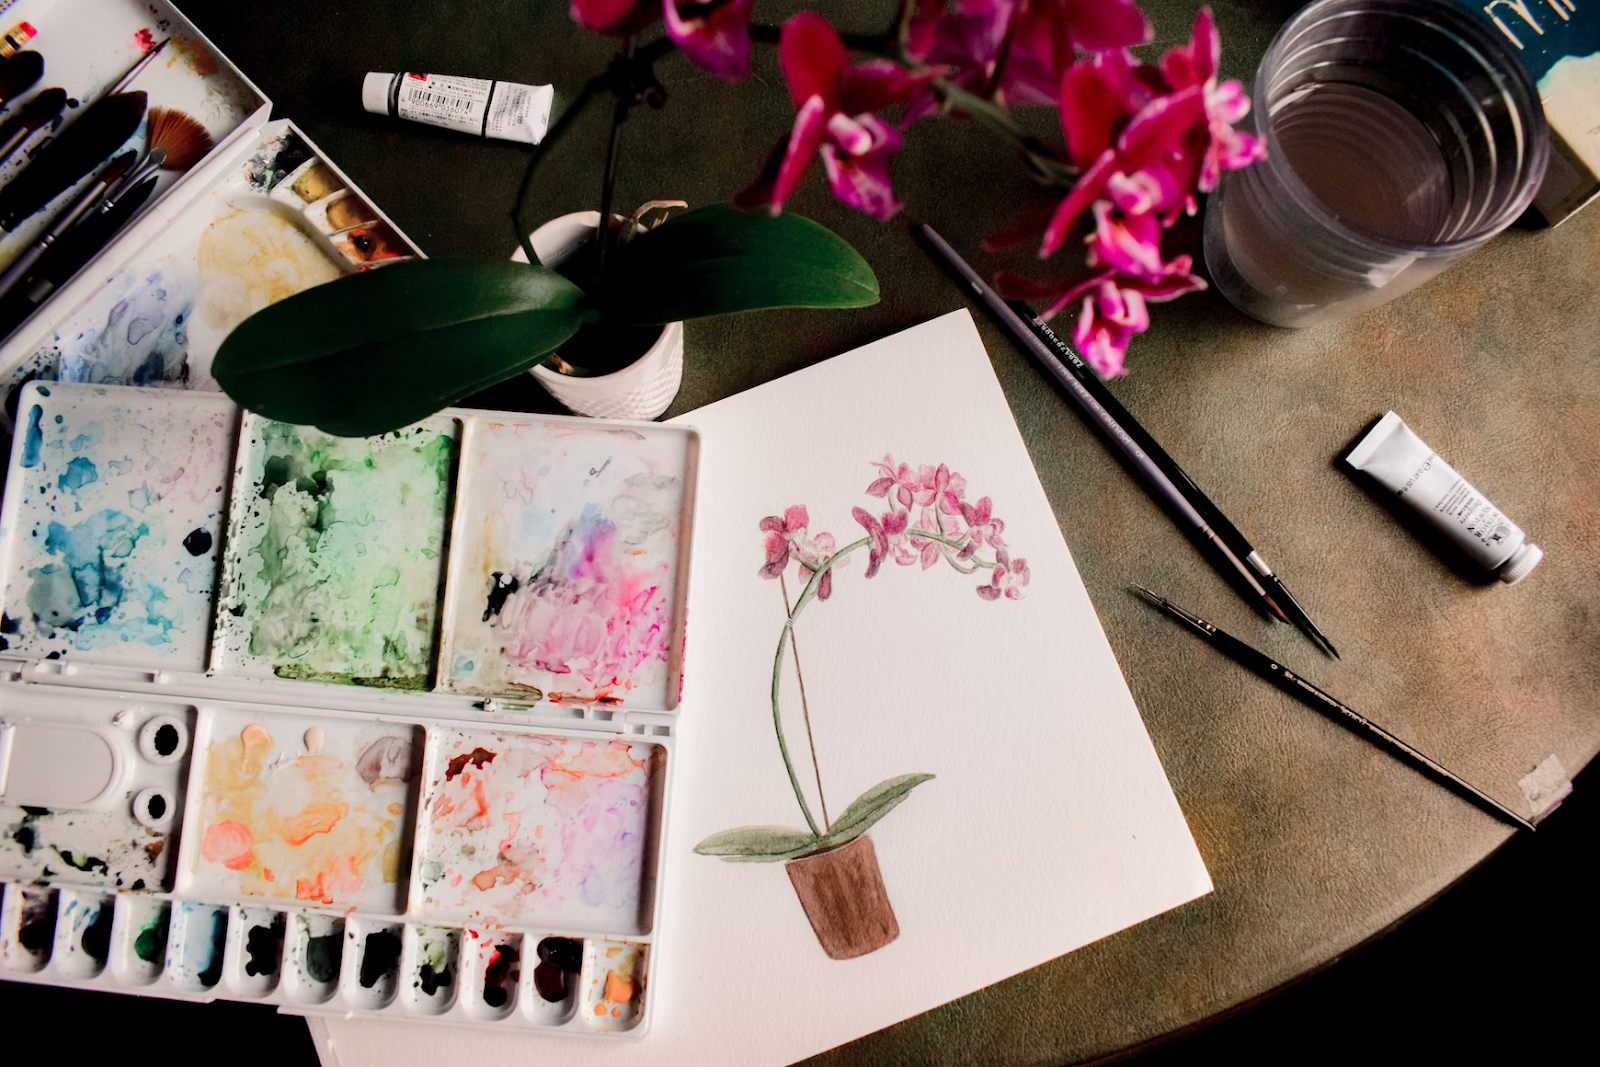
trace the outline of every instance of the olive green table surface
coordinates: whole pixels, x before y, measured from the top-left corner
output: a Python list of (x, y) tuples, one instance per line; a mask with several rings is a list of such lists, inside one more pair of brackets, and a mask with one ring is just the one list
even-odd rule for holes
[[(1333, 662), (1290, 627), (1264, 621), (1217, 575), (1010, 340), (974, 307), (980, 331), (1069, 545), (1216, 886), (1209, 896), (820, 1058), (833, 1064), (1052, 1064), (1102, 1058), (1208, 1019), (1320, 967), (1392, 925), (1450, 886), (1507, 839), (1511, 829), (1250, 675), (1135, 600), (1127, 583), (1146, 583), (1290, 665), (1505, 803), (1526, 812), (1518, 781), (1552, 753), (1574, 774), (1600, 745), (1600, 206), (1548, 231), (1513, 229), (1415, 292), (1348, 323), (1295, 332), (1257, 325), (1209, 291), (1152, 308), (1153, 327), (1134, 341), (1116, 394), (1264, 553), (1344, 655)], [(568, 98), (611, 57), (616, 43), (578, 29), (561, 0), (180, 2), (180, 6), (247, 75), (432, 256), (509, 256), (516, 246), (507, 213), (527, 150), (362, 113), (358, 98), (364, 71), (409, 69), (553, 84)], [(907, 234), (907, 219), (930, 221), (986, 274), (1002, 264), (1040, 277), (1077, 278), (1085, 272), (1076, 246), (1041, 264), (1028, 248), (1002, 259), (979, 252), (980, 239), (1053, 202), (991, 133), (966, 121), (918, 124), (892, 167), (904, 214), (886, 225), (833, 202), (818, 164), (788, 206), (848, 238), (877, 271), (884, 299), (866, 310), (773, 312), (688, 323), (684, 385), (669, 414), (677, 415), (962, 306), (962, 295)], [(751, 180), (794, 114), (772, 46), (758, 46), (750, 80), (728, 85), (671, 56), (657, 67), (669, 97), (662, 111), (638, 110), (624, 128), (617, 206), (624, 211), (653, 198), (722, 202)], [(1392, 408), (1545, 548), (1544, 563), (1517, 587), (1471, 581), (1334, 462), (1367, 423)], [(531, 199), (530, 221), (598, 206), (608, 115), (599, 106), (548, 154)], [(1215, 0), (1226, 75), (1246, 78), (1294, 2)], [(1159, 48), (1186, 39), (1197, 5), (1191, 0), (1148, 0)], [(879, 0), (826, 6), (842, 30), (880, 32), (895, 6)], [(494, 388), (476, 403), (556, 410), (527, 379)], [(1199, 225), (1187, 221), (1168, 236), (1168, 249), (1198, 252)], [(758, 0), (757, 20), (776, 24), (800, 6)]]

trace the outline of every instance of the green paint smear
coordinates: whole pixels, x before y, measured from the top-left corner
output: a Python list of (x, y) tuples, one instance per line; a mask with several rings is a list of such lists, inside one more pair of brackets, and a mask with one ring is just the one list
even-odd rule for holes
[(341, 949), (342, 933), (308, 937), (305, 958), (306, 972), (311, 979), (319, 983), (330, 983), (338, 976)]
[(134, 951), (139, 958), (147, 963), (158, 964), (164, 959), (168, 934), (168, 916), (160, 915), (141, 928), (134, 942)]
[(371, 439), (341, 438), (286, 424), (261, 422), (253, 445), (250, 474), (257, 489), (232, 549), (238, 556), (232, 611), (223, 621), (235, 631), (233, 643), (283, 677), (410, 689), (427, 688), (433, 657), (454, 446), (453, 436), (435, 428), (417, 427)]

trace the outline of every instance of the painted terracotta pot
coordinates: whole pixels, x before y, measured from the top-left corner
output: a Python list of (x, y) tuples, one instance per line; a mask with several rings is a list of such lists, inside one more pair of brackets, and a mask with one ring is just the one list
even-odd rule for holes
[(874, 847), (868, 835), (863, 834), (837, 849), (786, 862), (786, 870), (813, 929), (826, 954), (833, 959), (849, 959), (870, 953), (896, 940), (900, 929), (887, 895)]
[[(683, 326), (680, 321), (665, 325), (658, 340), (633, 363), (610, 374), (588, 377), (563, 374), (547, 366), (537, 365), (528, 372), (570, 411), (591, 417), (648, 420), (659, 416), (669, 407), (681, 384), (683, 367)], [(535, 253), (544, 264), (554, 266), (591, 241), (598, 228), (599, 212), (587, 211), (560, 216), (540, 226), (529, 237)], [(512, 257), (517, 262), (527, 261), (520, 247)]]

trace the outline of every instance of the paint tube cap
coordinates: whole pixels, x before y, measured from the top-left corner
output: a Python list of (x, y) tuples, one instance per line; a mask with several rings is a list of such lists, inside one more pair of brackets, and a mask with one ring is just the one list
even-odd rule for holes
[(1498, 572), (1499, 579), (1508, 584), (1514, 584), (1528, 575), (1539, 563), (1545, 555), (1539, 546), (1529, 543), (1523, 543), (1508, 559)]
[(390, 88), (395, 76), (392, 72), (368, 72), (363, 80), (361, 96), (364, 109), (372, 113), (386, 115), (390, 114), (388, 101)]

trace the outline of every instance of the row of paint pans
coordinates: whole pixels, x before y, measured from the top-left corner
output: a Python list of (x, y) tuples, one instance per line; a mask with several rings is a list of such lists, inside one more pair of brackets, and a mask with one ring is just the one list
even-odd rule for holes
[(273, 1003), (288, 1011), (419, 1017), (440, 1021), (613, 1034), (633, 1029), (643, 1016), (648, 945), (638, 942), (570, 938), (556, 934), (463, 929), (347, 918), (312, 911), (169, 901), (143, 894), (107, 894), (91, 890), (47, 889), (8, 883), (0, 887), (0, 971), (9, 979), (190, 999), (222, 997)]

